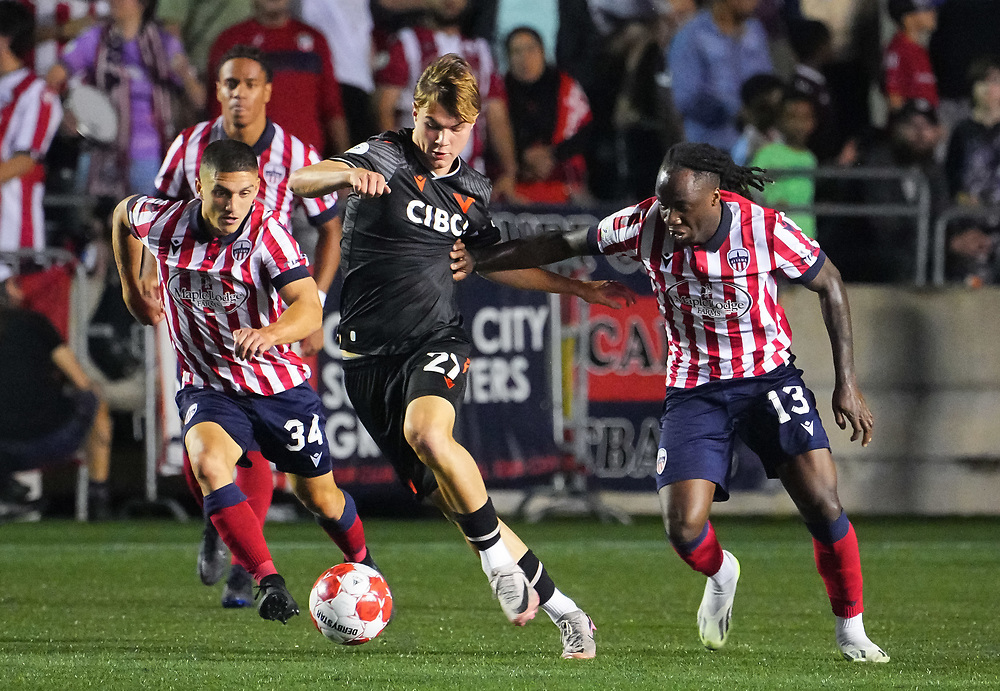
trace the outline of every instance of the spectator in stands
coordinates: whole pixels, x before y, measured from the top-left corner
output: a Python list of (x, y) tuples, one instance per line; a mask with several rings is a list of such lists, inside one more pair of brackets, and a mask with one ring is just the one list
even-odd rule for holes
[(373, 20), (369, 0), (301, 0), (301, 19), (323, 33), (332, 52), (334, 72), (340, 86), (342, 101), (348, 128), (350, 142), (360, 142), (377, 133), (371, 99), (374, 91), (373, 68)]
[[(41, 202), (44, 191), (44, 168), (41, 162), (63, 116), (58, 97), (24, 63), (34, 44), (34, 21), (30, 10), (18, 2), (3, 0), (0, 4), (0, 252), (28, 249), (42, 250), (45, 246), (45, 228)], [(0, 264), (0, 280), (6, 279), (11, 273), (5, 265)]]
[(33, 8), (36, 25), (35, 34), (36, 42), (31, 65), (36, 74), (45, 74), (58, 60), (68, 42), (106, 16), (108, 11), (108, 3), (85, 0), (34, 0), (29, 4)]
[(741, 86), (752, 75), (773, 72), (766, 34), (760, 22), (752, 16), (758, 0), (713, 0), (679, 31), (670, 46), (668, 63), (672, 78), (673, 97), (677, 108), (684, 118), (685, 136), (688, 141), (705, 142), (727, 151), (731, 150), (739, 136), (737, 117), (741, 106), (739, 96)]
[[(815, 127), (816, 120), (813, 99), (808, 95), (789, 89), (784, 95), (778, 125), (780, 140), (764, 145), (753, 158), (751, 165), (768, 170), (780, 170), (799, 169), (814, 170), (818, 164), (816, 157), (806, 144)], [(761, 193), (764, 202), (767, 206), (781, 210), (789, 207), (810, 206), (815, 202), (815, 180), (810, 176), (772, 175), (775, 184), (766, 186)], [(816, 216), (809, 212), (796, 211), (789, 214), (789, 218), (810, 238), (816, 239)]]
[[(253, 13), (253, 6), (246, 0), (158, 0), (156, 15), (167, 29), (180, 38), (192, 65), (203, 80), (214, 81), (209, 77), (208, 66), (209, 52), (215, 41), (222, 32), (232, 26), (250, 18)], [(211, 87), (208, 93), (212, 93)]]
[(61, 91), (70, 77), (79, 78), (105, 92), (118, 114), (118, 135), (115, 144), (109, 147), (96, 147), (91, 150), (88, 171), (87, 192), (93, 196), (117, 199), (134, 192), (150, 192), (167, 144), (180, 124), (175, 116), (174, 97), (179, 96), (195, 109), (204, 108), (205, 90), (187, 59), (180, 41), (154, 20), (155, 0), (112, 0), (110, 19), (85, 31), (69, 45), (60, 62), (51, 69), (46, 78), (51, 87)]
[(88, 503), (91, 519), (109, 518), (108, 481), (112, 424), (108, 409), (81, 368), (76, 358), (54, 327), (44, 316), (21, 307), (23, 297), (16, 278), (12, 277), (0, 283), (0, 495), (9, 501), (26, 498), (27, 493), (12, 477), (13, 473), (72, 459), (82, 446), (89, 472)]
[[(235, 45), (251, 45), (261, 50), (274, 68), (272, 100), (269, 105), (269, 115), (288, 132), (321, 152), (333, 153), (346, 150), (350, 143), (339, 83), (335, 77), (330, 50), (326, 40), (318, 30), (292, 17), (290, 9), (291, 0), (253, 0), (254, 17), (222, 32), (212, 47), (209, 58), (209, 74), (213, 89), (223, 55)], [(213, 118), (222, 113), (219, 104), (215, 102), (210, 109)]]
[[(449, 53), (454, 53), (469, 61), (478, 83), (482, 106), (479, 121), (461, 158), (478, 171), (489, 174), (494, 181), (493, 198), (519, 201), (516, 195), (517, 158), (502, 75), (496, 70), (489, 41), (463, 34), (464, 19), (469, 6), (469, 0), (427, 0), (426, 25), (402, 29), (389, 43), (387, 54), (380, 62), (384, 65), (375, 74), (375, 104), (377, 124), (381, 132), (413, 126), (412, 95), (418, 78), (425, 68), (438, 58)], [(487, 143), (493, 156), (487, 170)]]
[[(865, 181), (862, 190), (862, 197), (866, 203), (905, 205), (917, 208), (920, 190), (919, 178), (928, 180), (930, 196), (930, 216), (932, 221), (947, 204), (947, 184), (942, 166), (936, 162), (934, 154), (941, 137), (941, 131), (936, 110), (926, 100), (909, 100), (891, 116), (888, 131), (888, 139), (873, 146), (862, 161), (866, 166), (905, 168), (919, 177), (903, 180), (891, 179)], [(914, 280), (916, 265), (916, 218), (910, 217), (872, 215), (867, 222), (869, 237), (857, 244), (857, 251), (870, 258), (871, 263), (862, 279), (875, 282), (908, 282)]]
[(779, 140), (780, 134), (777, 126), (782, 110), (782, 103), (786, 88), (784, 82), (773, 74), (768, 73), (753, 76), (746, 80), (740, 90), (741, 107), (740, 118), (742, 129), (739, 138), (730, 152), (733, 159), (737, 164), (743, 166), (748, 164), (763, 146)]
[(579, 83), (566, 73), (547, 64), (541, 36), (532, 28), (524, 26), (514, 29), (507, 38), (506, 51), (510, 68), (505, 80), (511, 121), (518, 158), (519, 171), (516, 193), (526, 201), (557, 204), (586, 201), (586, 162), (584, 157), (590, 138), (592, 119), (588, 101)]
[(890, 111), (895, 111), (901, 108), (906, 101), (914, 99), (923, 99), (936, 109), (939, 101), (936, 79), (931, 63), (927, 47), (937, 24), (937, 13), (934, 0), (888, 0), (889, 14), (899, 28), (886, 48), (883, 61), (884, 85)]
[(794, 90), (812, 97), (816, 118), (816, 127), (809, 141), (809, 148), (822, 163), (836, 158), (841, 165), (853, 164), (856, 155), (856, 144), (852, 141), (846, 151), (844, 137), (839, 130), (831, 92), (823, 70), (833, 59), (832, 35), (825, 22), (803, 19), (794, 23), (789, 33), (790, 43), (798, 61), (794, 69), (791, 85)]
[[(953, 131), (949, 142), (946, 166), (950, 194), (954, 203), (976, 207), (1000, 205), (1000, 56), (989, 56), (977, 60), (970, 68), (972, 111), (970, 117), (958, 123)], [(997, 251), (1000, 246), (1000, 233), (995, 225), (976, 222), (963, 224), (951, 232), (948, 243), (950, 271), (953, 277), (965, 280), (971, 284), (996, 281), (997, 275)]]

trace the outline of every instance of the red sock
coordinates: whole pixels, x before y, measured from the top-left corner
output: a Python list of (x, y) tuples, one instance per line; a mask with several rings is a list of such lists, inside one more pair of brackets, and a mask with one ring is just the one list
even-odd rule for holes
[(723, 553), (710, 520), (698, 538), (687, 544), (679, 545), (671, 541), (672, 546), (681, 558), (693, 569), (709, 577), (719, 572), (723, 562)]
[(846, 535), (832, 544), (825, 544), (813, 538), (816, 566), (823, 580), (835, 615), (841, 617), (848, 618), (863, 612), (863, 584), (858, 544), (853, 525), (850, 525)]
[(260, 526), (248, 502), (244, 500), (231, 506), (224, 507), (213, 513), (210, 517), (224, 543), (228, 546), (238, 562), (244, 566), (258, 582), (265, 576), (277, 573)]
[[(273, 476), (270, 464), (259, 451), (248, 451), (246, 455), (252, 464), (250, 468), (237, 466), (235, 484), (246, 494), (247, 500), (261, 527), (263, 529), (267, 514), (272, 502), (273, 494)], [(232, 553), (232, 563), (247, 567), (240, 562), (235, 553)]]
[(317, 522), (337, 545), (343, 553), (346, 560), (353, 562), (361, 562), (367, 555), (367, 550), (363, 526), (359, 516), (352, 496), (344, 491), (345, 507), (340, 519), (330, 519), (317, 517)]
[(183, 461), (182, 465), (184, 478), (189, 490), (196, 500), (200, 508), (204, 509), (204, 499), (202, 490), (194, 475), (192, 466), (186, 451), (183, 452)]

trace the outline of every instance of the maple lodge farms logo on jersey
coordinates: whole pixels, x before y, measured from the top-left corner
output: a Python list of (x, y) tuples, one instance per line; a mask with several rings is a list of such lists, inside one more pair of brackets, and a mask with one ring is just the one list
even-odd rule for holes
[[(732, 283), (721, 283), (719, 288), (728, 288), (733, 294), (729, 297), (715, 294), (712, 285), (686, 280), (674, 284), (665, 291), (668, 298), (674, 307), (682, 311), (687, 311), (703, 318), (729, 320), (740, 318), (749, 310), (753, 303), (751, 296), (746, 290)], [(681, 287), (687, 287), (682, 294)]]
[[(193, 275), (188, 272), (178, 272), (171, 276), (168, 282), (168, 292), (177, 303), (194, 312), (210, 312), (231, 314), (244, 304), (248, 297), (248, 290), (241, 282), (234, 280), (225, 284), (216, 278), (202, 275)], [(188, 276), (190, 280), (181, 280)], [(190, 287), (183, 284), (190, 283)]]

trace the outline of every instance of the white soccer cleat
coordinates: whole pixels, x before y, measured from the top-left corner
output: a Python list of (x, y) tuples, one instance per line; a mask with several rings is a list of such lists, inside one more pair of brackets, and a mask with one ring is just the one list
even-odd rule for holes
[(844, 659), (855, 662), (871, 662), (882, 663), (887, 662), (891, 659), (881, 648), (874, 643), (866, 636), (863, 636), (850, 641), (842, 641), (838, 640), (838, 646)]
[(556, 622), (560, 630), (563, 647), (562, 659), (593, 659), (596, 655), (596, 644), (594, 634), (596, 628), (588, 615), (581, 610), (576, 610), (560, 617)]
[(539, 606), (539, 597), (528, 581), (522, 569), (518, 565), (512, 564), (493, 570), (490, 576), (490, 583), (494, 596), (498, 600), (503, 611), (510, 622), (517, 626), (522, 626), (535, 617)]
[(711, 650), (718, 650), (725, 645), (729, 630), (733, 604), (740, 572), (739, 562), (732, 554), (723, 550), (724, 560), (728, 559), (732, 561), (735, 568), (735, 576), (720, 590), (711, 577), (707, 581), (702, 601), (698, 610), (697, 616), (700, 639), (704, 646)]

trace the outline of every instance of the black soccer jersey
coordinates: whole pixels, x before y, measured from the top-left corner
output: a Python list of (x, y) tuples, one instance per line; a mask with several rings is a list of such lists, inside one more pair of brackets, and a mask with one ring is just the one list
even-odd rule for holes
[(492, 190), (491, 182), (460, 159), (453, 173), (434, 177), (419, 158), (410, 129), (380, 134), (334, 158), (352, 166), (371, 170), (384, 175), (391, 193), (370, 200), (351, 193), (347, 202), (343, 231), (341, 271), (344, 281), (341, 299), (341, 321), (338, 336), (341, 349), (358, 354), (393, 354), (409, 352), (426, 340), (451, 335), (464, 339), (455, 298), (456, 285), (450, 269), (450, 250), (457, 237), (473, 248), (497, 243), (501, 235), (492, 222), (487, 206)]

